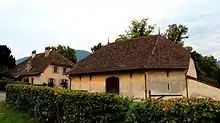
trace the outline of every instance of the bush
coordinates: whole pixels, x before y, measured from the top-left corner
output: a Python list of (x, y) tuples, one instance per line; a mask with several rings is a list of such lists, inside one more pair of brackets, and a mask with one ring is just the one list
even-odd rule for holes
[(5, 77), (1, 78), (0, 83), (0, 91), (5, 91), (6, 90), (5, 87), (6, 85), (14, 82), (13, 79), (7, 78), (3, 78)]
[(57, 90), (53, 88), (48, 87), (28, 85), (15, 84), (13, 85), (7, 85), (7, 89), (6, 100), (9, 106), (10, 106), (18, 111), (30, 112), (35, 118), (37, 122), (48, 122), (55, 123), (53, 122), (76, 123), (108, 123), (112, 122), (121, 123), (145, 123), (147, 122), (158, 123), (219, 123), (220, 119), (220, 102), (209, 99), (177, 99), (158, 101), (160, 100), (148, 100), (136, 102), (129, 98), (123, 97), (115, 94), (95, 93), (90, 93), (83, 91)]
[(40, 86), (25, 85), (19, 84), (11, 84), (6, 86), (6, 101), (9, 106), (17, 110), (17, 111), (28, 112), (33, 116), (35, 117), (37, 123), (38, 122), (54, 122), (56, 119), (56, 111), (54, 103), (55, 99), (55, 91), (53, 88)]
[(94, 122), (98, 123), (115, 122), (123, 122), (125, 119), (127, 111), (128, 113), (130, 103), (132, 102), (129, 98), (125, 98), (121, 96), (113, 94), (95, 93), (89, 93), (81, 91), (63, 91), (62, 93), (58, 95), (56, 102), (59, 106), (59, 108), (61, 119), (64, 122), (88, 123), (92, 123)]

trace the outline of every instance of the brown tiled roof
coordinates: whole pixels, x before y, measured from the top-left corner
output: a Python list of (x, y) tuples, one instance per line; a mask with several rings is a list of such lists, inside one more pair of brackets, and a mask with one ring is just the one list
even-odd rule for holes
[(187, 69), (189, 65), (190, 55), (184, 48), (180, 46), (175, 44), (169, 40), (162, 36), (158, 35), (153, 35), (149, 36), (132, 39), (129, 41), (111, 43), (103, 47), (91, 55), (78, 62), (67, 74), (73, 75), (74, 74), (92, 73), (97, 72), (105, 72), (122, 70), (143, 69), (150, 69), (148, 68), (156, 69), (160, 68), (161, 69)]
[(16, 66), (12, 72), (12, 74), (14, 77), (22, 75), (33, 75), (42, 73), (46, 68), (49, 64), (52, 65), (57, 65), (67, 67), (73, 67), (74, 65), (74, 63), (66, 58), (60, 54), (54, 51), (50, 51), (49, 55), (46, 58), (45, 53), (43, 53), (35, 54), (37, 55), (33, 58), (29, 57), (29, 58)]

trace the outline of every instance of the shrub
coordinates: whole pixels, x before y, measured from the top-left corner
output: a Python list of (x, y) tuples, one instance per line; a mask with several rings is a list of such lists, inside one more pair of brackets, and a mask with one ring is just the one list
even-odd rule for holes
[(56, 111), (54, 103), (55, 99), (55, 91), (53, 88), (40, 86), (25, 85), (19, 84), (12, 84), (6, 86), (6, 101), (9, 106), (17, 110), (18, 111), (28, 112), (33, 116), (35, 117), (37, 123), (38, 122), (54, 122), (56, 119)]
[(96, 123), (117, 122), (123, 122), (125, 119), (127, 111), (128, 113), (130, 103), (132, 102), (129, 98), (125, 98), (121, 96), (113, 94), (95, 93), (89, 93), (81, 91), (63, 91), (62, 93), (58, 95), (56, 102), (59, 106), (59, 108), (61, 119), (64, 122), (87, 123), (91, 123), (96, 122)]
[(220, 119), (220, 102), (209, 99), (198, 99), (194, 98), (188, 99), (177, 99), (158, 101), (160, 100), (147, 100), (136, 102), (129, 98), (120, 96), (115, 94), (95, 93), (89, 93), (85, 91), (77, 90), (78, 91), (65, 90), (61, 90), (54, 88), (40, 86), (26, 85), (16, 84), (7, 85), (6, 100), (9, 106), (10, 106), (18, 111), (30, 112), (35, 118), (37, 122), (48, 122), (55, 123), (53, 122), (76, 123), (108, 123), (112, 122), (121, 123), (147, 123), (145, 122), (159, 123), (219, 123)]
[(0, 79), (0, 91), (5, 91), (6, 90), (5, 87), (6, 85), (14, 82), (13, 79), (3, 77), (3, 78)]

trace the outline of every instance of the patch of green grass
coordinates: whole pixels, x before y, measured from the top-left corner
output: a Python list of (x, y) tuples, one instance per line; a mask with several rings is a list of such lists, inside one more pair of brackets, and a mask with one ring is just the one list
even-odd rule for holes
[(17, 112), (7, 107), (5, 102), (4, 101), (0, 101), (0, 123), (32, 123), (33, 121), (33, 120), (28, 114)]

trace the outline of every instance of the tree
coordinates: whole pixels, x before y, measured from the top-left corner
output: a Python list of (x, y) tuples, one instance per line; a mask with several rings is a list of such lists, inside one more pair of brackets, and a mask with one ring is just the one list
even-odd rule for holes
[(213, 57), (215, 56), (203, 56), (199, 53), (195, 51), (193, 51), (192, 47), (188, 49), (191, 49), (190, 53), (193, 60), (194, 60), (197, 73), (198, 77), (199, 80), (202, 81), (214, 83), (219, 83), (220, 85), (219, 80), (220, 78), (219, 73), (220, 69), (218, 65), (217, 64), (217, 60)]
[(98, 50), (102, 47), (104, 46), (100, 43), (98, 43), (98, 44), (92, 47), (91, 48), (92, 53), (93, 53)]
[(183, 46), (184, 44), (184, 39), (186, 39), (190, 36), (187, 35), (188, 31), (188, 27), (185, 26), (180, 24), (181, 25), (173, 24), (172, 25), (168, 25), (168, 28), (165, 33), (165, 36), (169, 39), (175, 43), (180, 45)]
[(74, 49), (69, 47), (70, 46), (59, 45), (55, 47), (51, 47), (52, 49), (59, 53), (73, 62), (76, 63), (77, 60), (75, 50)]
[(123, 41), (134, 38), (138, 37), (147, 36), (151, 34), (154, 30), (155, 29), (154, 25), (149, 25), (147, 21), (148, 21), (148, 18), (143, 18), (145, 19), (138, 20), (134, 19), (131, 21), (131, 25), (130, 25), (128, 30), (125, 31), (125, 34), (123, 34), (119, 35), (119, 37), (115, 40), (118, 41)]
[(9, 49), (6, 45), (0, 45), (0, 72), (13, 68), (15, 65), (15, 59), (11, 53), (10, 47)]

